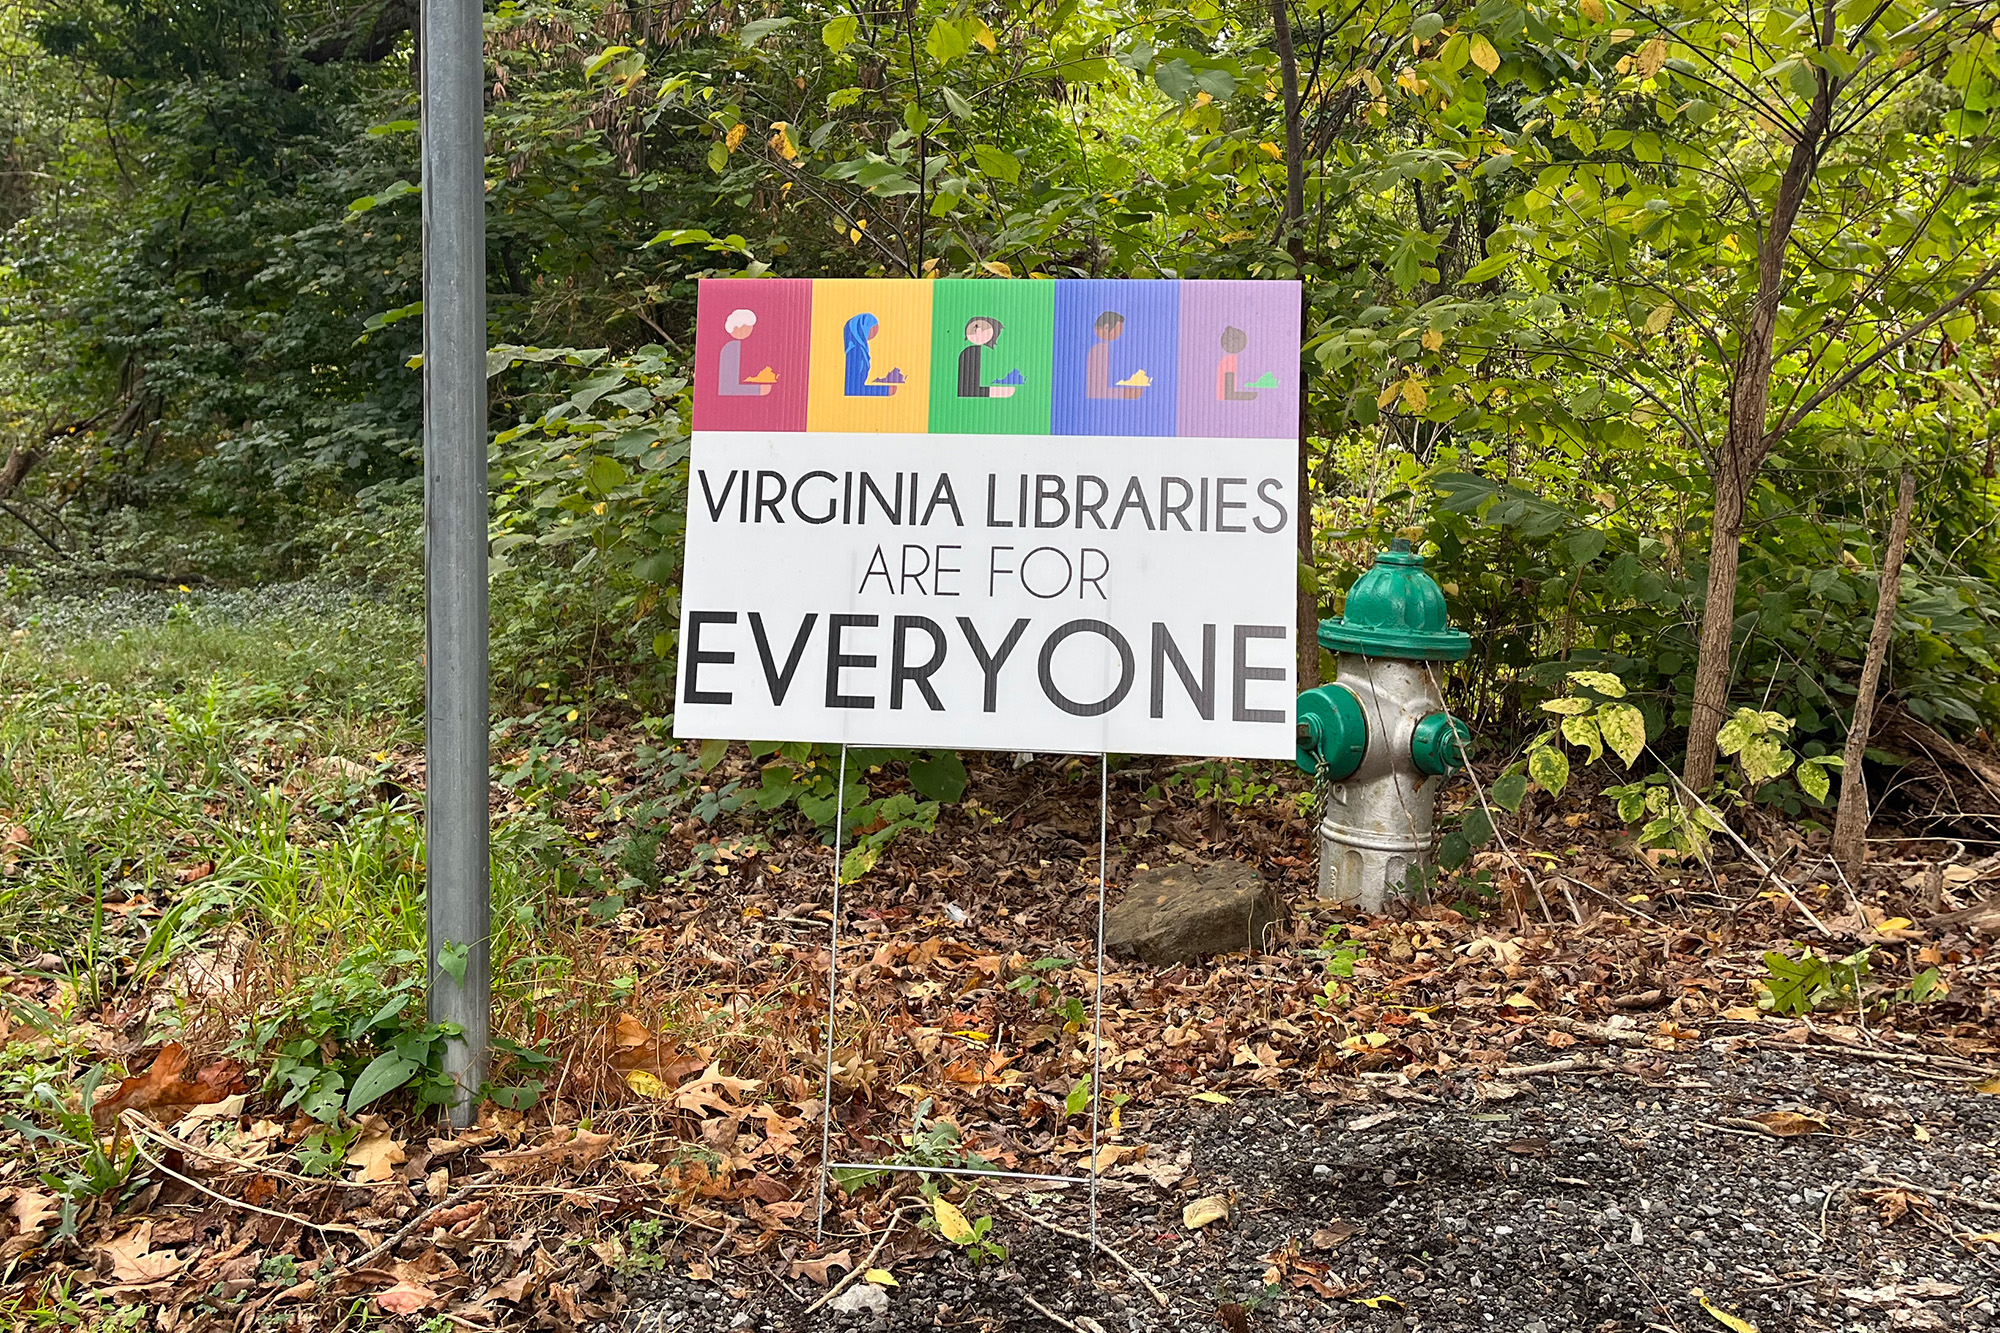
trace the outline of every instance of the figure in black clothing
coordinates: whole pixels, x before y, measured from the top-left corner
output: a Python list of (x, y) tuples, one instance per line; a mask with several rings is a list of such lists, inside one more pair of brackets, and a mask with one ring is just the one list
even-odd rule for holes
[(1002, 330), (1001, 322), (991, 317), (979, 316), (968, 320), (964, 335), (968, 344), (960, 354), (958, 364), (957, 396), (964, 398), (1004, 398), (1012, 396), (1017, 385), (1003, 383), (988, 385), (983, 382), (982, 358), (985, 348), (996, 345)]

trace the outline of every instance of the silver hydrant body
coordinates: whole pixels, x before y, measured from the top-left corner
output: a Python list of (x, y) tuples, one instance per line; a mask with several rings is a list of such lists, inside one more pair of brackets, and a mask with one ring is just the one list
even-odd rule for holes
[(1407, 541), (1398, 539), (1350, 589), (1343, 616), (1321, 622), (1318, 641), (1336, 654), (1338, 680), (1301, 695), (1298, 701), (1298, 763), (1322, 778), (1319, 888), (1321, 897), (1379, 913), (1396, 894), (1420, 892), (1433, 855), (1436, 801), (1445, 776), (1464, 767), (1470, 752), (1470, 730), (1444, 710), (1436, 663), (1460, 660), (1469, 652), (1470, 636), (1449, 627), (1443, 594)]

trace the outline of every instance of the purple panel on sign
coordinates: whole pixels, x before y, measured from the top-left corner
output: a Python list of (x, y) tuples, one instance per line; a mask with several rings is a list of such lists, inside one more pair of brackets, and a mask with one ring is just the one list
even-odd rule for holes
[(1275, 281), (1187, 281), (1180, 284), (1177, 436), (1184, 437), (1253, 438), (1297, 438), (1300, 397), (1300, 283)]

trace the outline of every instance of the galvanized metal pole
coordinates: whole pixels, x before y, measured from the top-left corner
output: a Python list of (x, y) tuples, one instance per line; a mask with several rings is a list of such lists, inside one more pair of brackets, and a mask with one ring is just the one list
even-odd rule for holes
[(456, 1025), (462, 1034), (448, 1045), (444, 1070), (458, 1086), (450, 1117), (455, 1125), (469, 1125), (487, 1065), (490, 1006), (489, 920), (488, 528), (484, 198), (485, 178), (483, 30), (481, 0), (423, 0), (421, 17), (424, 352), (423, 370), (426, 552), (427, 674), (426, 678), (428, 991), (431, 1021)]

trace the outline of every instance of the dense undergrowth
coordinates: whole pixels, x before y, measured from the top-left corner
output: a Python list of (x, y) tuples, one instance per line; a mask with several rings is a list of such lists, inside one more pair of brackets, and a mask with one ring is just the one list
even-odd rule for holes
[[(115, 1024), (103, 1037), (115, 1046), (177, 1040), (253, 1060), (281, 1102), (337, 1126), (342, 1115), (422, 1076), (440, 1035), (424, 1016), (421, 791), (411, 789), (407, 756), (421, 745), (421, 625), (407, 610), (351, 592), (304, 583), (243, 593), (49, 597), (16, 609), (14, 634), (0, 653), (0, 806), (8, 826), (0, 921), (19, 966), (52, 981), (47, 1010), (10, 1014), (10, 1026), (37, 1043), (76, 1041), (77, 1024)], [(509, 1033), (545, 1028), (596, 998), (576, 991), (575, 959), (553, 952), (573, 914), (562, 854), (570, 839), (538, 806), (522, 805), (495, 824), (496, 973)], [(400, 1075), (368, 1097), (364, 1071), (385, 1051), (410, 1060), (377, 1070)]]

